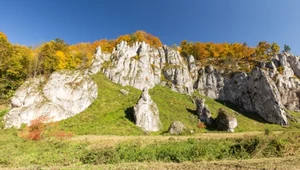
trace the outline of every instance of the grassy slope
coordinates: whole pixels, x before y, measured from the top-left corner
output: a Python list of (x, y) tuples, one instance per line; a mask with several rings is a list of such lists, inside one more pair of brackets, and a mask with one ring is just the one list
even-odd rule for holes
[[(133, 111), (133, 107), (137, 102), (142, 91), (140, 91), (128, 86), (124, 87), (118, 84), (113, 83), (106, 78), (103, 74), (98, 74), (92, 77), (98, 85), (98, 97), (92, 105), (86, 110), (80, 114), (66, 120), (60, 122), (60, 126), (65, 130), (71, 131), (79, 135), (87, 134), (108, 135), (140, 135), (145, 133), (134, 125)], [(197, 129), (197, 123), (198, 121), (195, 112), (196, 107), (188, 96), (171, 91), (168, 87), (156, 86), (155, 88), (150, 90), (149, 92), (152, 98), (157, 105), (160, 111), (160, 116), (163, 126), (163, 130), (157, 133), (152, 134), (161, 134), (167, 131), (169, 126), (172, 122), (177, 120), (182, 122), (188, 129), (193, 129), (197, 132), (207, 132), (207, 129)], [(213, 117), (216, 117), (219, 108), (223, 108), (228, 112), (236, 117), (239, 125), (236, 129), (237, 132), (248, 131), (262, 131), (266, 129), (275, 130), (284, 130), (281, 126), (273, 124), (269, 124), (265, 122), (260, 118), (250, 113), (237, 114), (237, 112), (214, 100), (205, 97), (206, 99), (206, 103), (209, 107), (212, 113)], [(130, 91), (129, 95), (126, 96), (119, 92), (121, 88)]]
[[(113, 83), (102, 74), (100, 73), (92, 77), (98, 85), (98, 97), (92, 105), (83, 112), (71, 118), (59, 122), (60, 128), (67, 131), (70, 131), (78, 135), (92, 134), (99, 135), (142, 135), (145, 133), (134, 125), (133, 111), (133, 107), (139, 99), (141, 91), (129, 86), (123, 87), (121, 85)], [(152, 98), (157, 105), (160, 111), (160, 116), (163, 126), (163, 130), (156, 133), (152, 133), (153, 135), (162, 134), (167, 131), (170, 124), (174, 121), (180, 121), (189, 129), (194, 129), (196, 133), (199, 132), (208, 132), (215, 129), (197, 129), (197, 123), (198, 121), (195, 112), (196, 107), (192, 102), (191, 97), (171, 91), (168, 87), (157, 86), (149, 91)], [(211, 111), (213, 117), (216, 117), (219, 108), (223, 108), (223, 109), (237, 118), (238, 122), (238, 126), (235, 130), (236, 132), (255, 131), (264, 131), (265, 129), (276, 130), (295, 129), (300, 127), (300, 123), (291, 123), (291, 127), (285, 128), (278, 125), (266, 123), (259, 117), (254, 114), (241, 112), (237, 115), (237, 108), (228, 104), (225, 105), (212, 99), (202, 96), (206, 99), (206, 103)], [(0, 111), (0, 120), (2, 120), (3, 116), (7, 111), (4, 107)], [(120, 89), (127, 89), (130, 93), (126, 96), (120, 92)], [(292, 114), (297, 116), (300, 113), (293, 112)]]

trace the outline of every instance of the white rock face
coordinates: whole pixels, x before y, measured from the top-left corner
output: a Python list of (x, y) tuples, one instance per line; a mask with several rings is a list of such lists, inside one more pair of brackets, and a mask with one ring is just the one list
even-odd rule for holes
[(282, 67), (283, 69), (283, 74), (278, 74), (277, 69), (278, 68), (274, 69), (275, 75), (272, 77), (275, 79), (276, 85), (281, 96), (281, 100), (283, 104), (287, 109), (291, 110), (300, 111), (300, 78), (299, 80), (300, 74), (300, 64), (299, 57), (294, 56), (288, 53), (284, 53), (280, 55), (278, 55), (278, 58), (287, 62), (283, 63), (279, 62), (278, 67)]
[(141, 97), (138, 102), (134, 107), (134, 114), (135, 122), (136, 126), (137, 126), (143, 129), (144, 131), (149, 132), (154, 132), (159, 131), (162, 127), (162, 125), (159, 118), (159, 111), (156, 105), (152, 100), (149, 94), (148, 95), (148, 90), (149, 89), (145, 88), (142, 93)]
[(288, 125), (287, 117), (287, 113), (283, 110), (284, 106), (282, 105), (279, 92), (275, 84), (269, 75), (267, 71), (257, 68), (252, 70), (252, 72), (248, 74), (244, 73), (237, 73), (233, 75), (231, 79), (228, 80), (224, 86), (221, 98), (222, 100), (226, 100), (239, 106), (246, 111), (253, 112), (257, 113), (267, 121), (271, 123), (274, 123), (282, 125)]
[(92, 62), (92, 64), (89, 70), (90, 75), (91, 74), (95, 74), (99, 72), (102, 66), (102, 63), (110, 60), (110, 58), (111, 54), (107, 53), (102, 53), (101, 47), (99, 47), (101, 46), (97, 47), (96, 52), (94, 56), (94, 58)]
[[(126, 42), (122, 41), (110, 55), (101, 53), (101, 48), (98, 47), (95, 59), (90, 70), (90, 74), (95, 74), (102, 69), (103, 73), (111, 80), (124, 86), (129, 85), (141, 90), (145, 87), (151, 88), (160, 83), (162, 79), (171, 83), (172, 90), (182, 93), (186, 93), (191, 94), (193, 91), (193, 81), (187, 65), (180, 55), (178, 51), (166, 46), (155, 49), (144, 42), (137, 42), (130, 47)], [(191, 59), (191, 68), (195, 73), (195, 65), (193, 59)]]
[(205, 95), (206, 96), (214, 99), (218, 99), (220, 96), (222, 92), (222, 90), (224, 86), (224, 79), (225, 79), (223, 75), (213, 68), (213, 66), (209, 65), (204, 68), (201, 68), (199, 71), (199, 76), (197, 82), (195, 83), (195, 87), (200, 93)]
[(89, 76), (79, 71), (60, 71), (53, 73), (47, 80), (45, 77), (41, 77), (26, 81), (16, 92), (12, 99), (12, 104), (13, 108), (9, 112), (4, 118), (5, 124), (5, 128), (15, 127), (20, 128), (21, 124), (30, 124), (31, 121), (40, 117), (46, 117), (49, 122), (59, 121), (75, 115), (83, 111), (96, 99), (98, 91), (97, 90), (97, 86)]

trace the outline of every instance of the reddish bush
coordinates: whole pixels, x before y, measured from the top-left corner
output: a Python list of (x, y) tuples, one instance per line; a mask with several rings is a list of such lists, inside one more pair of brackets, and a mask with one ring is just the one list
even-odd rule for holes
[(29, 126), (24, 128), (20, 135), (23, 139), (30, 140), (39, 140), (46, 137), (54, 137), (60, 139), (64, 139), (69, 138), (73, 136), (73, 133), (71, 132), (67, 132), (59, 129), (58, 125), (59, 124), (54, 122), (46, 124), (45, 124), (49, 119), (48, 117), (44, 116), (42, 117), (40, 117), (32, 121), (31, 122)]
[(25, 139), (28, 140), (39, 140), (44, 136), (42, 136), (44, 132), (45, 126), (44, 122), (45, 122), (49, 119), (45, 116), (42, 116), (38, 118), (31, 121), (30, 125), (27, 127), (22, 131), (20, 136)]
[(201, 129), (207, 128), (206, 127), (206, 125), (202, 122), (198, 122), (197, 127)]

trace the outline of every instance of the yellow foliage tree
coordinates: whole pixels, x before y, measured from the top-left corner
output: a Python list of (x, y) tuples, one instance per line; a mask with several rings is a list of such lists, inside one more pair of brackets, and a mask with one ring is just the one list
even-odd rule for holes
[(68, 63), (65, 53), (59, 50), (57, 51), (56, 52), (56, 56), (58, 63), (56, 69), (59, 70), (65, 69), (68, 68), (69, 61)]

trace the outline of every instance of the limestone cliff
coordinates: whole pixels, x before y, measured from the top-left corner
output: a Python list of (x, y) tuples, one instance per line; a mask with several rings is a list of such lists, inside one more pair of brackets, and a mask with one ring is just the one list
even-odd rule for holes
[[(225, 74), (221, 71), (217, 70), (211, 65), (201, 68), (197, 66), (193, 55), (186, 58), (181, 57), (177, 49), (165, 46), (158, 48), (153, 48), (143, 42), (138, 42), (130, 46), (125, 42), (120, 42), (111, 54), (102, 53), (99, 46), (90, 72), (94, 74), (101, 70), (110, 79), (114, 82), (123, 85), (129, 85), (141, 90), (145, 87), (152, 88), (156, 85), (167, 85), (173, 90), (181, 93), (192, 94), (195, 90), (211, 98), (229, 101), (238, 106), (243, 110), (256, 113), (263, 117), (268, 122), (284, 125), (288, 125), (288, 114), (284, 109), (299, 110), (300, 86), (299, 76), (300, 74), (300, 60), (295, 56), (285, 53), (275, 56), (271, 63), (262, 63), (261, 68), (256, 68), (249, 73), (235, 73)], [(285, 71), (281, 74), (276, 70), (281, 66)]]

